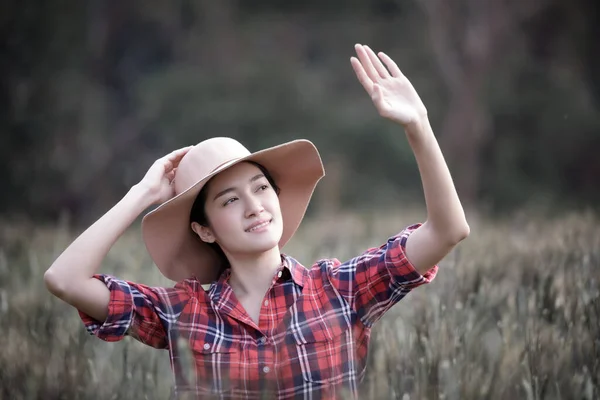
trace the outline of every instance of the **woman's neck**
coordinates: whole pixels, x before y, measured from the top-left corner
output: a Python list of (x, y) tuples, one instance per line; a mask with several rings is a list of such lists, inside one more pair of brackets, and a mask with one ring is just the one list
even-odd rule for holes
[(281, 254), (277, 245), (272, 249), (257, 256), (253, 255), (248, 257), (228, 256), (231, 267), (231, 275), (229, 281), (230, 285), (238, 297), (250, 295), (264, 295), (270, 286), (273, 278), (281, 263)]

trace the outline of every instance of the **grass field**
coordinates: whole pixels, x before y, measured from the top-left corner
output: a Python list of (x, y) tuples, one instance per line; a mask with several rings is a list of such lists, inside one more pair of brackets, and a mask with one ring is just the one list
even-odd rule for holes
[[(522, 214), (499, 221), (471, 220), (471, 236), (441, 263), (438, 278), (430, 285), (417, 289), (391, 310), (374, 329), (367, 377), (363, 385), (365, 399), (600, 399), (600, 221), (595, 215), (578, 213), (543, 220)], [(79, 321), (76, 311), (51, 296), (43, 285), (43, 272), (77, 234), (60, 226), (41, 227), (24, 223), (17, 225), (1, 224), (0, 232), (0, 399), (167, 399), (172, 381), (167, 352), (153, 350), (132, 340), (109, 344), (88, 335)], [(318, 258), (335, 257), (343, 260), (371, 246), (378, 245), (405, 225), (418, 221), (419, 213), (408, 213), (401, 215), (342, 215), (330, 220), (307, 220), (286, 251), (307, 265)], [(152, 285), (170, 285), (153, 267), (142, 243), (138, 227), (133, 227), (111, 251), (101, 271)]]

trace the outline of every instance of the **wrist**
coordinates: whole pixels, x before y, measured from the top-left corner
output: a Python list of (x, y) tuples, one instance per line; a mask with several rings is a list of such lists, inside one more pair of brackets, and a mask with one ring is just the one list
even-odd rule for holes
[(130, 198), (135, 204), (139, 204), (140, 208), (145, 209), (159, 202), (158, 201), (153, 194), (151, 190), (141, 182), (131, 187), (126, 196)]
[(429, 119), (428, 119), (427, 115), (422, 115), (424, 116), (419, 117), (405, 125), (404, 127), (407, 135), (412, 138), (418, 138), (423, 136), (427, 134), (432, 131)]

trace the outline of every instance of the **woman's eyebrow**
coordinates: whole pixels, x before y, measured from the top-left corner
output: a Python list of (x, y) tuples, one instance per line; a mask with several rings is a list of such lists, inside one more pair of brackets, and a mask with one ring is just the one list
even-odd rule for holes
[[(218, 198), (228, 193), (236, 190), (236, 187), (230, 187), (221, 191), (214, 196), (213, 201), (214, 201)], [(249, 181), (251, 183), (265, 177), (264, 173), (260, 173), (252, 177)]]

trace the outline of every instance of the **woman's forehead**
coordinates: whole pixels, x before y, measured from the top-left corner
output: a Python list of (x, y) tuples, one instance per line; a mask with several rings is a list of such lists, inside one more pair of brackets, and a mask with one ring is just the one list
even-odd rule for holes
[(221, 189), (221, 190), (227, 187), (235, 187), (250, 183), (250, 181), (258, 175), (263, 175), (261, 170), (254, 164), (247, 162), (242, 162), (225, 170), (214, 176), (211, 180), (210, 191)]

